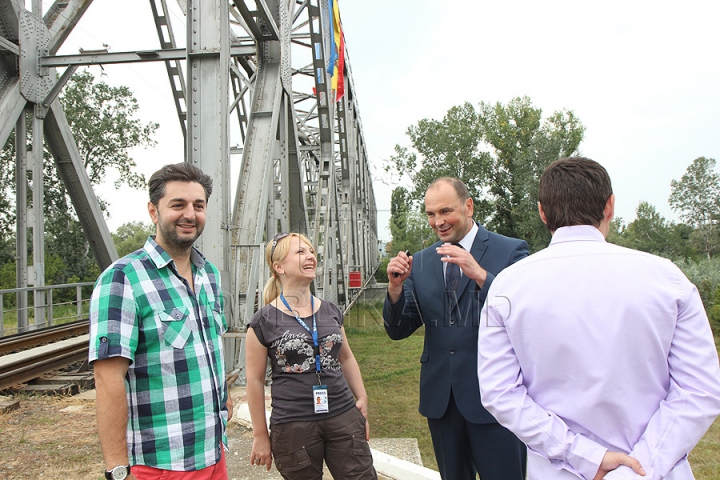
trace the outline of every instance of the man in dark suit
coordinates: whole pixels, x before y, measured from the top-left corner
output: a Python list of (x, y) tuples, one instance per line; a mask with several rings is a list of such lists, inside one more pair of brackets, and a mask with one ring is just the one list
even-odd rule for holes
[(431, 184), (425, 194), (425, 209), (430, 224), (440, 241), (410, 257), (401, 252), (389, 262), (387, 269), (389, 283), (383, 313), (387, 335), (396, 340), (407, 338), (424, 323), (425, 327), (424, 350), (421, 357), (420, 401), (419, 412), (427, 419), (441, 476), (445, 480), (474, 480), (478, 472), (482, 480), (524, 480), (526, 465), (526, 448), (510, 431), (501, 426), (481, 404), (477, 374), (477, 335), (481, 311), (488, 290), (495, 276), (503, 269), (529, 255), (526, 241), (505, 237), (488, 231), (473, 220), (473, 202), (464, 183), (457, 178), (443, 177)]

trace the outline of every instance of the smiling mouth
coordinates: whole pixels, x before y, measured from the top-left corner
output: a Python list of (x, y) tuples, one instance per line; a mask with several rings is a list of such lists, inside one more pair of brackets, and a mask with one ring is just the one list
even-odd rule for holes
[(196, 228), (197, 226), (196, 224), (192, 223), (183, 223), (181, 224), (176, 224), (177, 227), (184, 230), (192, 230)]

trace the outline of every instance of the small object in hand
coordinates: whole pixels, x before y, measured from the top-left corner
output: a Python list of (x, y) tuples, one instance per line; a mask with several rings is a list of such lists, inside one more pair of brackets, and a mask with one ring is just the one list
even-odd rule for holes
[[(393, 276), (396, 278), (399, 277), (399, 273), (397, 272), (393, 272)], [(411, 251), (407, 250), (405, 252), (408, 257), (410, 257), (410, 252)]]

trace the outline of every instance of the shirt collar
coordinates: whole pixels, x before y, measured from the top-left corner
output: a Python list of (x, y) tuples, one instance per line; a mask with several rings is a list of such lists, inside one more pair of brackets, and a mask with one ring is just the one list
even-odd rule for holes
[(466, 236), (461, 239), (459, 243), (466, 251), (471, 251), (476, 235), (479, 230), (477, 224), (473, 221), (471, 230), (466, 234)]
[[(144, 249), (157, 268), (164, 268), (173, 261), (172, 257), (155, 241), (155, 236), (151, 234), (145, 242)], [(192, 247), (190, 258), (191, 261), (199, 270), (205, 266), (206, 260), (204, 256), (194, 247)]]
[(606, 242), (605, 238), (602, 233), (595, 227), (591, 225), (578, 225), (576, 226), (569, 226), (558, 228), (554, 233), (550, 245), (566, 242), (579, 241), (589, 241)]

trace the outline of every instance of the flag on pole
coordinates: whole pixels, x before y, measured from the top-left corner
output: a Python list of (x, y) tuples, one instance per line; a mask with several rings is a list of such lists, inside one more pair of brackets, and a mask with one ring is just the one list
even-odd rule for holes
[(327, 73), (332, 75), (335, 64), (337, 60), (337, 51), (334, 39), (334, 22), (335, 24), (334, 15), (334, 0), (328, 0), (328, 9), (330, 48), (330, 53), (328, 58)]
[(339, 101), (344, 94), (344, 78), (345, 46), (344, 35), (340, 18), (338, 0), (328, 0), (329, 18), (333, 19), (330, 23), (330, 54), (327, 69), (327, 73), (331, 74), (331, 87), (333, 92), (335, 92), (335, 101)]

